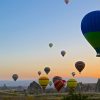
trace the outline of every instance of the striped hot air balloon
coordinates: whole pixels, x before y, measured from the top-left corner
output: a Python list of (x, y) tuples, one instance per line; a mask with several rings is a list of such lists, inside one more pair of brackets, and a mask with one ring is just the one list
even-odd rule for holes
[(49, 83), (49, 78), (45, 76), (41, 76), (39, 79), (39, 83), (43, 89), (44, 91), (45, 89)]
[(63, 88), (65, 84), (63, 80), (56, 80), (54, 83), (54, 85), (58, 92)]

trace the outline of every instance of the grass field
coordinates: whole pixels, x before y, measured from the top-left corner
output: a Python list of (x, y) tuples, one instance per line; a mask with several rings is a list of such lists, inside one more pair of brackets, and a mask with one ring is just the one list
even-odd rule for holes
[[(0, 100), (61, 100), (63, 96), (65, 96), (66, 95), (67, 97), (67, 93), (55, 93), (51, 94), (53, 93), (48, 94), (44, 94), (36, 95), (32, 96), (34, 95), (30, 95), (24, 96), (26, 95), (18, 93), (14, 93), (4, 92), (5, 91), (1, 92), (0, 90)], [(100, 100), (100, 93), (83, 93), (84, 95), (88, 95), (88, 97), (89, 95), (88, 100)]]

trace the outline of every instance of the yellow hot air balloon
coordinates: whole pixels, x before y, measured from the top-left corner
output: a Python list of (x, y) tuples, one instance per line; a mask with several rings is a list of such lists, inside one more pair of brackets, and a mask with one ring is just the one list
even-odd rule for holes
[(77, 88), (77, 81), (74, 79), (69, 79), (67, 82), (67, 86), (69, 89), (69, 93), (72, 94), (73, 94), (73, 91), (74, 93), (76, 86)]
[(44, 91), (45, 89), (49, 83), (49, 78), (45, 76), (41, 76), (39, 79), (39, 83), (43, 89)]
[(74, 79), (69, 79), (67, 82), (67, 84), (68, 88), (73, 89), (77, 87), (77, 81)]

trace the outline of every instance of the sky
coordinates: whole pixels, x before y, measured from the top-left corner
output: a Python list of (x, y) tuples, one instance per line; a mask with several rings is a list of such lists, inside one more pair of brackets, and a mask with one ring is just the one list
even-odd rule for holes
[[(81, 21), (84, 16), (88, 13), (95, 10), (99, 10), (100, 8), (100, 1), (98, 0), (69, 0), (69, 4), (65, 4), (64, 0), (0, 0), (0, 80), (12, 80), (12, 75), (15, 73), (19, 75), (19, 79), (22, 80), (30, 79), (39, 78), (37, 72), (40, 71), (42, 72), (42, 75), (46, 75), (44, 71), (45, 66), (46, 67), (50, 67), (51, 70), (48, 76), (48, 77), (52, 78), (53, 76), (58, 75), (64, 77), (72, 78), (71, 73), (72, 71), (76, 72), (76, 77), (83, 77), (90, 78), (88, 77), (99, 78), (100, 76), (100, 58), (96, 57), (96, 53), (92, 46), (87, 42), (83, 35), (81, 31)], [(85, 62), (85, 67), (81, 74), (76, 70), (75, 66), (75, 62), (80, 61), (80, 60)], [(65, 50), (66, 52), (65, 58), (61, 56), (61, 50)], [(53, 47), (52, 48), (48, 47), (49, 43), (53, 43)]]

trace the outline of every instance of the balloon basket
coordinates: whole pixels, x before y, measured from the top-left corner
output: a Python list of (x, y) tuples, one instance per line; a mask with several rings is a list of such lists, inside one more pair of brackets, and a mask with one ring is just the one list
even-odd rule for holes
[(100, 57), (100, 54), (97, 54), (96, 57)]

